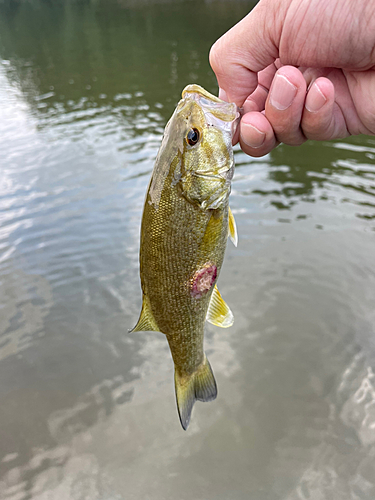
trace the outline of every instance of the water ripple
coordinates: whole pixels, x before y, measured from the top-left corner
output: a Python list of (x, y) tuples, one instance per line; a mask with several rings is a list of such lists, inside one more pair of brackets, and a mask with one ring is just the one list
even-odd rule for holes
[(180, 431), (173, 394), (173, 367), (165, 337), (156, 334), (128, 335), (142, 307), (138, 257), (140, 222), (145, 193), (164, 128), (184, 85), (193, 77), (211, 91), (216, 84), (206, 58), (212, 41), (249, 10), (244, 2), (197, 2), (165, 4), (130, 7), (128, 2), (15, 2), (12, 8), (0, 6), (0, 163), (0, 497), (9, 499), (92, 498), (140, 498), (198, 498), (251, 498), (368, 500), (375, 498), (373, 468), (375, 461), (375, 306), (374, 233), (375, 229), (375, 140), (365, 137), (322, 143), (308, 142), (298, 149), (281, 145), (264, 158), (250, 158), (235, 147), (236, 166), (230, 202), (240, 232), (238, 249), (229, 243), (218, 286), (235, 314), (235, 325), (225, 333), (208, 324), (205, 344), (218, 382), (219, 398), (211, 405), (197, 405), (188, 435)]

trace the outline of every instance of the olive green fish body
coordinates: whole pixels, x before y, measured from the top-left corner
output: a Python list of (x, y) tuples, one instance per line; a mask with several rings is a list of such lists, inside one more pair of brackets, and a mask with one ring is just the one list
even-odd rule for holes
[[(158, 209), (146, 202), (143, 218), (142, 227), (149, 228), (142, 231), (141, 248), (141, 278), (144, 294), (148, 299), (153, 317), (160, 331), (166, 334), (176, 366), (182, 374), (192, 373), (203, 360), (203, 345), (204, 325), (213, 287), (222, 264), (228, 232), (228, 204), (222, 208), (209, 211), (203, 211), (188, 202), (182, 197), (175, 194), (167, 180)], [(207, 270), (209, 288), (198, 292), (196, 285), (200, 270)]]
[[(162, 332), (166, 335), (175, 365), (175, 379), (177, 403), (181, 422), (184, 429), (188, 426), (193, 405), (196, 399), (207, 401), (214, 399), (217, 393), (215, 380), (203, 350), (204, 326), (206, 319), (220, 326), (229, 326), (232, 321), (231, 312), (221, 298), (216, 286), (223, 260), (231, 217), (228, 201), (234, 166), (231, 145), (232, 130), (231, 125), (238, 115), (235, 106), (221, 101), (197, 86), (190, 86), (185, 89), (183, 96), (166, 128), (146, 197), (142, 220), (140, 254), (140, 272), (143, 295), (143, 304), (140, 318), (134, 330), (154, 330)], [(225, 120), (230, 125), (223, 131), (218, 125)]]

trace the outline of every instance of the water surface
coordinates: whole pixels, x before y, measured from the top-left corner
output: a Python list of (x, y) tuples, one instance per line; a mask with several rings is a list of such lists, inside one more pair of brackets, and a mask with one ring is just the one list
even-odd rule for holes
[(361, 136), (344, 141), (306, 144), (298, 148), (281, 146), (263, 159), (251, 159), (237, 149), (231, 204), (238, 225), (239, 243), (237, 250), (229, 243), (219, 285), (235, 316), (235, 325), (226, 331), (207, 324), (206, 347), (218, 383), (219, 395), (215, 402), (196, 405), (188, 432), (181, 430), (175, 406), (172, 363), (165, 337), (153, 332), (130, 335), (126, 332), (136, 323), (141, 303), (138, 263), (140, 219), (146, 188), (165, 125), (185, 84), (196, 82), (216, 93), (216, 82), (207, 62), (209, 46), (248, 11), (248, 2), (34, 1), (0, 3), (0, 497), (5, 500), (95, 499), (264, 500), (372, 500), (375, 496), (375, 166), (375, 138)]

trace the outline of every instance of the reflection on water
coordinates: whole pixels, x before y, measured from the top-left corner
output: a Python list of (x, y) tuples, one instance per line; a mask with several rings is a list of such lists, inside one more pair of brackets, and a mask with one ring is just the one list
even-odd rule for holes
[(141, 2), (115, 1), (52, 2), (34, 0), (30, 2), (6, 1), (0, 6), (0, 497), (8, 500), (39, 499), (249, 499), (373, 499), (375, 495), (375, 309), (375, 275), (373, 263), (375, 230), (375, 138), (365, 137), (293, 148), (280, 147), (263, 159), (250, 159), (237, 149), (231, 205), (237, 221), (240, 240), (237, 250), (229, 245), (219, 284), (235, 315), (235, 326), (225, 331), (207, 325), (206, 346), (219, 386), (219, 399), (207, 405), (197, 405), (188, 433), (181, 432), (173, 394), (173, 368), (166, 340), (157, 333), (126, 334), (137, 320), (141, 298), (138, 270), (139, 227), (144, 196), (163, 130), (184, 85), (196, 82), (215, 92), (216, 82), (206, 59), (211, 43), (248, 11), (247, 2)]

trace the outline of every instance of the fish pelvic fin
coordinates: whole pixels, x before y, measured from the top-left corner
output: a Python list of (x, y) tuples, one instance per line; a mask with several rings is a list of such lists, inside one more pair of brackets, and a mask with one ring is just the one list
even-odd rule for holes
[(217, 396), (217, 388), (215, 379), (210, 364), (205, 356), (203, 362), (193, 374), (181, 376), (175, 368), (175, 386), (177, 406), (181, 424), (184, 430), (187, 430), (190, 420), (193, 407), (196, 400), (206, 402), (214, 400)]
[(206, 320), (211, 323), (215, 325), (223, 328), (227, 328), (233, 325), (234, 317), (232, 312), (229, 307), (226, 303), (222, 298), (220, 293), (216, 285), (215, 286), (211, 298), (206, 316)]
[(148, 301), (145, 295), (143, 295), (142, 308), (139, 319), (137, 323), (133, 329), (129, 330), (129, 333), (140, 331), (153, 331), (160, 332), (160, 330), (156, 323), (154, 318)]
[(237, 228), (234, 216), (229, 206), (228, 221), (228, 235), (230, 239), (233, 243), (235, 247), (237, 247), (238, 241), (238, 235)]

